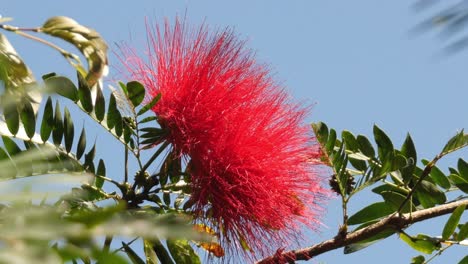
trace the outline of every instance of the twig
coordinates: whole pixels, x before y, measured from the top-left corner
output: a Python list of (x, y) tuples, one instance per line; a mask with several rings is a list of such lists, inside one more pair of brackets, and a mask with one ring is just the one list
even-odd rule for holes
[(350, 233), (343, 237), (338, 236), (334, 238), (306, 248), (285, 252), (271, 256), (257, 262), (257, 264), (276, 263), (286, 263), (290, 260), (308, 260), (315, 256), (367, 239), (389, 228), (397, 230), (397, 231), (415, 223), (428, 219), (451, 213), (460, 205), (467, 205), (468, 210), (468, 199), (453, 202), (431, 208), (425, 209), (410, 213), (400, 214), (395, 213), (383, 219), (378, 222), (367, 227)]

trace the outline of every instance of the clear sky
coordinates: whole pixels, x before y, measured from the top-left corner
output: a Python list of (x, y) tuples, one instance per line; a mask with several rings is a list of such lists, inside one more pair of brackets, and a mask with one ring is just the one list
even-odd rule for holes
[[(243, 38), (248, 39), (248, 46), (256, 50), (260, 61), (268, 63), (274, 69), (276, 78), (286, 86), (297, 99), (314, 105), (309, 122), (323, 121), (340, 131), (346, 129), (358, 134), (371, 135), (373, 124), (377, 124), (388, 133), (396, 145), (400, 146), (407, 132), (412, 134), (420, 158), (431, 158), (440, 151), (446, 141), (462, 128), (468, 128), (468, 78), (466, 66), (468, 62), (468, 51), (449, 57), (439, 56), (445, 42), (434, 34), (416, 35), (410, 34), (410, 29), (434, 12), (416, 13), (410, 9), (413, 1), (375, 1), (371, 0), (351, 1), (322, 0), (308, 1), (217, 1), (213, 0), (173, 1), (140, 0), (130, 1), (50, 1), (3, 0), (0, 15), (15, 18), (10, 24), (27, 27), (40, 26), (49, 16), (64, 15), (74, 18), (82, 24), (96, 29), (107, 41), (112, 50), (117, 51), (116, 44), (125, 41), (143, 48), (145, 41), (145, 16), (155, 21), (186, 14), (188, 22), (198, 24), (203, 21), (213, 27), (233, 27)], [(388, 239), (355, 254), (345, 255), (339, 250), (319, 256), (312, 263), (407, 263), (418, 254), (393, 236)], [(54, 51), (10, 33), (8, 37), (25, 61), (31, 66), (37, 77), (52, 71), (74, 77), (74, 72)], [(326, 207), (327, 213), (323, 220), (325, 226), (317, 233), (307, 233), (309, 244), (333, 237), (340, 222), (340, 206), (336, 198)], [(449, 250), (432, 263), (455, 263), (466, 254), (466, 247)], [(409, 233), (426, 232), (431, 235), (441, 235), (444, 220), (425, 223), (421, 228), (409, 229)], [(365, 194), (352, 202), (352, 210), (358, 209), (377, 196)], [(111, 53), (110, 64), (115, 66), (119, 62)], [(467, 159), (467, 151), (458, 154)], [(109, 146), (103, 153), (113, 153)]]

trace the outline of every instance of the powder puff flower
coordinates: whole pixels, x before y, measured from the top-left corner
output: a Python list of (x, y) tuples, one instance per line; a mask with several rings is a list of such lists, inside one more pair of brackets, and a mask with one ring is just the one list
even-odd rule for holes
[(260, 257), (273, 252), (300, 237), (302, 225), (316, 226), (320, 212), (320, 205), (326, 192), (321, 186), (322, 180), (318, 174), (316, 164), (310, 160), (319, 156), (310, 127), (303, 124), (307, 109), (293, 102), (281, 86), (273, 80), (267, 66), (257, 63), (252, 51), (245, 48), (245, 44), (229, 29), (212, 32), (205, 26), (191, 30), (183, 23), (177, 21), (172, 28), (167, 21), (164, 28), (157, 27), (149, 32), (149, 51), (145, 60), (131, 52), (125, 52), (125, 63), (130, 72), (130, 77), (143, 83), (149, 95), (154, 96), (160, 93), (162, 97), (153, 109), (161, 125), (169, 131), (166, 139), (178, 154), (188, 158), (191, 164), (192, 211), (196, 223), (205, 223), (217, 232), (222, 246), (240, 253), (249, 247), (250, 257)]

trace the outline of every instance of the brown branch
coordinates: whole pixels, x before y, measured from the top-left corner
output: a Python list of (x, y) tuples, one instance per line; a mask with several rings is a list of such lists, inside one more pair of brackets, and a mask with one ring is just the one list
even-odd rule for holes
[(418, 222), (443, 215), (451, 213), (460, 205), (466, 205), (468, 210), (468, 199), (449, 203), (431, 208), (421, 210), (411, 213), (402, 214), (400, 215), (395, 213), (383, 219), (378, 222), (367, 227), (350, 233), (343, 237), (338, 236), (334, 238), (306, 248), (280, 253), (266, 258), (257, 262), (257, 264), (284, 263), (288, 263), (297, 260), (308, 260), (323, 253), (343, 247), (369, 238), (381, 232), (390, 228), (398, 231), (411, 225)]

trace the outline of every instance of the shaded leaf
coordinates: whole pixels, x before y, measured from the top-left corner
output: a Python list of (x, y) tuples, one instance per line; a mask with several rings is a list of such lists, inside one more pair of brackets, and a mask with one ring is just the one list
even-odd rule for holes
[(153, 249), (153, 244), (149, 241), (147, 240), (143, 240), (144, 251), (146, 259), (146, 264), (157, 264), (159, 263), (156, 255)]
[(312, 127), (317, 138), (317, 139), (322, 146), (322, 147), (326, 145), (328, 140), (328, 128), (326, 124), (322, 122), (317, 122), (319, 123), (314, 123), (313, 122)]
[(70, 152), (73, 144), (74, 136), (74, 127), (70, 113), (67, 107), (65, 107), (64, 110), (64, 122), (63, 126), (64, 130), (64, 134), (65, 148), (68, 154)]
[(424, 208), (429, 208), (434, 206), (438, 204), (442, 204), (446, 202), (446, 196), (441, 190), (437, 188), (437, 186), (430, 182), (429, 181), (423, 180), (417, 188), (415, 193), (417, 198), (421, 204)]
[(86, 81), (80, 73), (79, 72), (77, 73), (78, 77), (78, 97), (82, 107), (87, 113), (91, 113), (93, 110), (93, 102), (91, 93), (91, 89), (88, 85)]
[(100, 122), (104, 119), (105, 115), (105, 101), (104, 96), (100, 87), (97, 87), (96, 92), (95, 110), (95, 114), (98, 121)]
[(49, 96), (46, 102), (41, 123), (40, 134), (41, 138), (43, 142), (46, 142), (50, 136), (51, 133), (54, 126), (54, 116), (53, 111), (52, 100)]
[(436, 166), (433, 166), (429, 175), (434, 182), (435, 183), (439, 186), (445, 189), (449, 189), (451, 187), (450, 183), (448, 179), (442, 171)]
[(417, 256), (413, 258), (412, 259), (410, 264), (422, 264), (426, 261), (425, 260), (424, 256), (420, 255), (418, 256)]
[(402, 176), (405, 183), (409, 183), (413, 175), (414, 169), (416, 165), (417, 159), (417, 155), (415, 146), (413, 141), (410, 135), (408, 133), (401, 149), (401, 154), (406, 157), (407, 161), (407, 165), (401, 169)]
[(117, 108), (116, 99), (114, 93), (111, 93), (110, 97), (109, 102), (107, 117), (107, 125), (109, 129), (110, 129), (114, 128), (117, 123), (121, 122), (121, 117), (120, 113)]
[(358, 145), (361, 152), (368, 157), (374, 157), (375, 155), (375, 151), (371, 143), (366, 137), (362, 135), (358, 135), (357, 138)]
[(378, 147), (378, 151), (380, 159), (384, 161), (388, 158), (389, 154), (392, 154), (394, 149), (393, 144), (389, 137), (386, 135), (384, 131), (380, 129), (377, 125), (374, 125), (373, 131), (375, 140)]
[(458, 228), (460, 229), (457, 236), (457, 241), (462, 241), (466, 239), (467, 237), (468, 239), (468, 222), (464, 223), (466, 224), (460, 225), (462, 226)]
[(457, 174), (451, 174), (450, 176), (449, 174), (449, 179), (453, 182), (455, 186), (459, 188), (459, 189), (465, 193), (468, 193), (468, 181), (464, 179), (460, 176)]
[(458, 161), (457, 166), (458, 164), (458, 169), (460, 177), (467, 181), (468, 181), (468, 163), (462, 159), (460, 158)]
[(86, 135), (85, 128), (83, 127), (78, 141), (76, 154), (77, 158), (77, 159), (81, 159), (82, 156), (86, 148)]
[[(401, 205), (405, 200), (406, 196), (400, 193), (391, 191), (386, 191), (381, 193), (381, 195), (386, 202), (392, 207), (394, 211), (398, 210)], [(406, 202), (404, 207), (403, 207), (401, 211), (402, 213), (406, 213), (414, 211), (416, 211), (416, 208), (412, 205), (411, 200), (407, 202)]]
[[(105, 178), (106, 174), (106, 170), (104, 162), (102, 159), (100, 159), (98, 165), (96, 172), (96, 175), (104, 176)], [(95, 182), (95, 186), (99, 189), (101, 189), (104, 183), (104, 181), (102, 178), (96, 177)]]
[(62, 141), (64, 131), (63, 128), (63, 122), (61, 113), (60, 108), (59, 102), (57, 101), (56, 100), (54, 119), (54, 128), (52, 132), (53, 141), (55, 145), (60, 145)]

